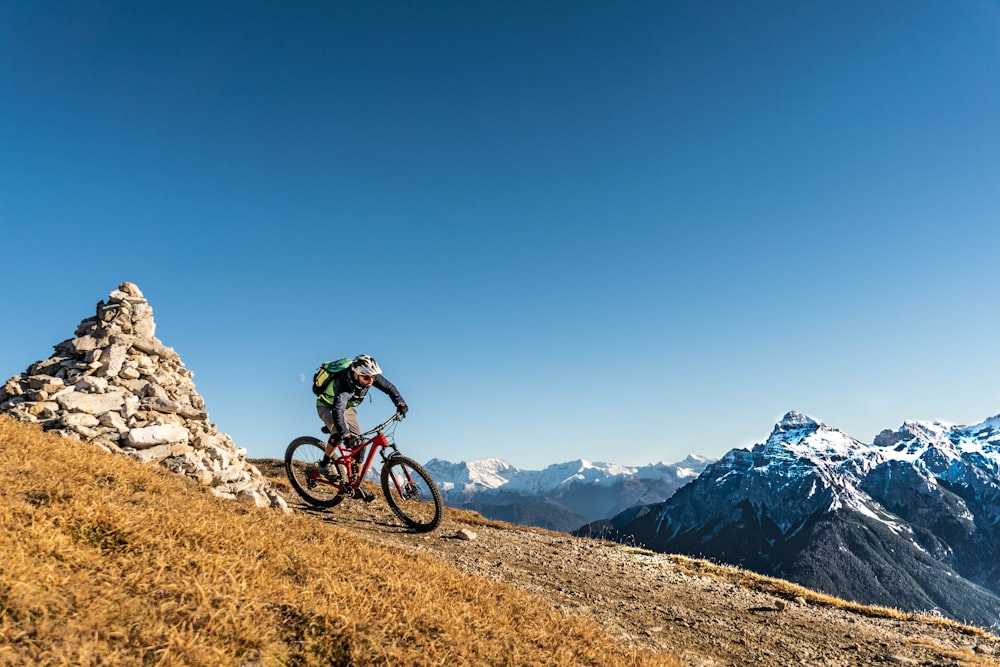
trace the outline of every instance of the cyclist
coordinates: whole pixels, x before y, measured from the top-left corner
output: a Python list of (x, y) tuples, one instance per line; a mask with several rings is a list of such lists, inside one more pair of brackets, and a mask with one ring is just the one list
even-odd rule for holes
[(395, 405), (400, 418), (405, 417), (408, 407), (397, 388), (382, 375), (382, 371), (378, 364), (371, 356), (363, 354), (355, 358), (349, 367), (336, 373), (324, 392), (317, 397), (317, 412), (331, 434), (319, 466), (320, 473), (333, 480), (339, 476), (335, 467), (329, 464), (338, 444), (342, 444), (348, 448), (354, 448), (361, 433), (357, 417), (356, 408), (363, 400), (369, 389), (373, 386), (388, 395)]

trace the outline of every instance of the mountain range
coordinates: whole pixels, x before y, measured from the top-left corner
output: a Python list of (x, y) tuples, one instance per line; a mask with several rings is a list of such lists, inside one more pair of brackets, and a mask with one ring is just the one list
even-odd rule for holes
[(664, 501), (628, 508), (609, 520), (593, 522), (576, 533), (619, 540), (662, 552), (685, 554), (731, 564), (863, 603), (939, 614), (996, 630), (1000, 621), (1000, 415), (973, 426), (954, 426), (936, 422), (907, 421), (897, 430), (883, 430), (869, 445), (801, 413), (790, 412), (776, 425), (766, 441), (749, 449), (735, 449), (705, 467), (701, 474)]
[(672, 464), (664, 462), (638, 467), (578, 460), (551, 465), (541, 470), (522, 470), (499, 458), (455, 463), (433, 458), (424, 465), (437, 482), (447, 505), (476, 511), (489, 518), (568, 532), (594, 521), (611, 517), (633, 506), (655, 504), (668, 498), (679, 488), (695, 478), (713, 460), (691, 455), (682, 461)]

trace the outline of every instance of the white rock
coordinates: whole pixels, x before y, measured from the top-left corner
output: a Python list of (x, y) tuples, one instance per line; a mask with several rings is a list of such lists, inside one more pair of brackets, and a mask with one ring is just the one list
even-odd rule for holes
[(100, 363), (103, 370), (103, 374), (109, 377), (117, 377), (121, 370), (126, 359), (128, 347), (122, 343), (114, 343), (106, 352), (102, 357)]
[(246, 474), (241, 468), (235, 467), (226, 467), (214, 473), (214, 483), (217, 485), (227, 484), (244, 478)]
[(265, 508), (270, 506), (270, 503), (267, 498), (255, 491), (242, 491), (235, 495), (237, 499), (246, 502), (254, 503), (258, 508)]
[(128, 442), (136, 447), (141, 448), (164, 444), (179, 442), (187, 442), (189, 438), (189, 431), (180, 424), (164, 424), (131, 429), (128, 433)]
[(65, 387), (65, 383), (63, 379), (57, 377), (47, 376), (33, 376), (28, 379), (28, 386), (33, 389), (49, 392), (50, 394), (59, 391)]
[(81, 425), (75, 425), (70, 427), (71, 431), (79, 435), (82, 440), (93, 441), (99, 436), (99, 432), (97, 430)]
[(60, 417), (60, 422), (69, 427), (93, 427), (99, 425), (99, 419), (94, 415), (86, 413), (66, 413)]
[(93, 335), (84, 335), (73, 340), (71, 344), (75, 350), (79, 353), (91, 351), (98, 348), (98, 341)]
[(73, 391), (68, 393), (59, 392), (54, 397), (65, 410), (72, 412), (82, 412), (97, 415), (113, 411), (119, 411), (125, 403), (125, 397), (121, 392), (113, 391), (103, 394), (92, 394)]
[(154, 338), (156, 325), (152, 316), (152, 309), (146, 305), (137, 305), (134, 310), (136, 317), (134, 324), (134, 330), (137, 335), (143, 338)]
[(224, 499), (233, 500), (237, 497), (234, 494), (226, 492), (218, 487), (210, 487), (210, 492), (215, 496)]
[(78, 391), (93, 393), (107, 393), (109, 386), (107, 378), (88, 376), (83, 378), (76, 383), (76, 387)]
[(125, 434), (129, 429), (120, 413), (110, 412), (101, 415), (99, 422), (101, 425), (115, 430), (120, 434)]
[(159, 462), (171, 455), (169, 443), (160, 445), (154, 446), (145, 449), (138, 449), (133, 451), (129, 451), (128, 454), (140, 462), (146, 464)]

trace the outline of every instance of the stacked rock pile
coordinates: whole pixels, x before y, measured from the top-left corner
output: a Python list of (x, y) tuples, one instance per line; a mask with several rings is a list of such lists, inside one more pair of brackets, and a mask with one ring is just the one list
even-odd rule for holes
[(82, 320), (73, 337), (54, 346), (54, 355), (30, 365), (23, 376), (13, 376), (0, 389), (0, 411), (22, 421), (39, 423), (46, 431), (90, 442), (110, 452), (129, 455), (141, 462), (159, 465), (197, 480), (219, 497), (244, 500), (262, 507), (274, 506), (288, 512), (287, 504), (255, 466), (248, 464), (245, 449), (238, 448), (231, 439), (209, 422), (204, 400), (195, 389), (192, 372), (186, 368), (176, 352), (156, 339), (153, 312), (137, 285), (124, 282), (96, 307), (96, 316)]

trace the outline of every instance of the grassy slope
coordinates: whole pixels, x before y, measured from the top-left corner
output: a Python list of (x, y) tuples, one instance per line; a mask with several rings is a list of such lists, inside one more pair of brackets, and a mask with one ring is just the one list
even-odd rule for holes
[(311, 519), (217, 499), (182, 477), (105, 453), (90, 445), (49, 435), (0, 414), (0, 555), (0, 665), (41, 664), (110, 665), (128, 664), (203, 665), (678, 665), (673, 656), (637, 653), (620, 646), (593, 622), (560, 614), (535, 597), (497, 583), (463, 574), (433, 558), (395, 552)]

